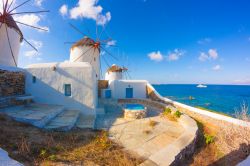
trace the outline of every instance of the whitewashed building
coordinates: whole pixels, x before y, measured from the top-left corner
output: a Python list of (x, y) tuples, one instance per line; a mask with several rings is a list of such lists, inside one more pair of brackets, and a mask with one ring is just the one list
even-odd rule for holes
[(88, 62), (65, 62), (61, 63), (55, 63), (35, 64), (31, 65), (26, 68), (26, 93), (30, 94), (34, 97), (34, 101), (40, 103), (53, 104), (62, 105), (69, 109), (76, 109), (81, 111), (85, 114), (95, 114), (95, 110), (97, 106), (98, 97), (97, 94), (97, 81), (94, 69)]

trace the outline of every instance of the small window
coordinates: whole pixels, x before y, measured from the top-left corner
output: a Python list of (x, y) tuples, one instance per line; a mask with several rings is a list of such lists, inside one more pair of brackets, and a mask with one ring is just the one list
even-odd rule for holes
[(32, 76), (32, 82), (35, 83), (36, 83), (36, 76)]
[(64, 87), (65, 96), (71, 96), (71, 84), (65, 84)]
[(94, 56), (94, 61), (96, 61), (96, 58)]

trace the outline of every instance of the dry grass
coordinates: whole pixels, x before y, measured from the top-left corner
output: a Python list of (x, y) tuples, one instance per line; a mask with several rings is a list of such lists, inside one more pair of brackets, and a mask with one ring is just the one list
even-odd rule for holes
[(0, 114), (0, 147), (4, 149), (9, 152), (10, 156), (18, 161), (27, 165), (58, 165), (62, 164), (71, 165), (139, 165), (144, 160), (133, 156), (122, 150), (123, 148), (114, 143), (108, 139), (107, 133), (102, 131), (82, 130), (77, 130), (65, 133), (59, 132), (45, 132), (31, 126), (16, 122), (15, 122), (4, 116)]
[(159, 123), (153, 120), (149, 120), (149, 125), (150, 127), (154, 127)]
[[(237, 165), (241, 161), (245, 159), (250, 153), (250, 133), (249, 129), (243, 128), (233, 125), (216, 126), (208, 120), (204, 121), (198, 123), (200, 132), (199, 137), (199, 141), (197, 145), (196, 151), (193, 157), (188, 163), (193, 166), (202, 165), (224, 166), (231, 165)], [(206, 144), (204, 135), (210, 135), (215, 136), (214, 140), (211, 144)]]

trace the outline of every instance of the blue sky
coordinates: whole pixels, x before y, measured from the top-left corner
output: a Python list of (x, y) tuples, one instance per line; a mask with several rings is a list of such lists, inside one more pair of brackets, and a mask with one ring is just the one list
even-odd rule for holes
[[(152, 83), (190, 83), (221, 84), (250, 84), (250, 1), (246, 0), (163, 0), (99, 0), (96, 4), (94, 0), (75, 0), (36, 0), (21, 8), (17, 11), (37, 10), (46, 9), (50, 10), (50, 13), (36, 16), (40, 19), (32, 17), (22, 18), (17, 18), (48, 29), (50, 32), (39, 32), (25, 27), (21, 27), (25, 37), (35, 44), (39, 49), (39, 53), (35, 53), (24, 43), (21, 48), (19, 64), (22, 67), (32, 63), (57, 62), (68, 60), (70, 45), (65, 45), (64, 42), (69, 41), (76, 41), (84, 37), (69, 27), (69, 23), (72, 23), (84, 32), (95, 38), (95, 33), (96, 19), (99, 25), (99, 31), (102, 30), (103, 24), (107, 25), (106, 32), (101, 39), (107, 39), (110, 35), (119, 48), (108, 48), (119, 60), (118, 62), (108, 55), (104, 55), (110, 64), (114, 63), (127, 66), (130, 70), (130, 74), (133, 79), (144, 79), (148, 80)], [(103, 72), (107, 66), (102, 62)], [(22, 0), (17, 0), (17, 4)]]

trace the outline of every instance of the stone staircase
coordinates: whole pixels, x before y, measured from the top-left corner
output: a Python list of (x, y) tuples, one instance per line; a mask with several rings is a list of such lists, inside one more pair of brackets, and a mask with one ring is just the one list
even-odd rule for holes
[(68, 131), (74, 128), (93, 128), (94, 126), (95, 117), (92, 115), (86, 115), (80, 114), (80, 110), (73, 110), (65, 109), (64, 106), (56, 105), (39, 104), (35, 103), (32, 103), (27, 105), (13, 106), (0, 109), (0, 113), (4, 113), (6, 114), (13, 119), (17, 121), (33, 125), (34, 126), (45, 130), (52, 131)]

